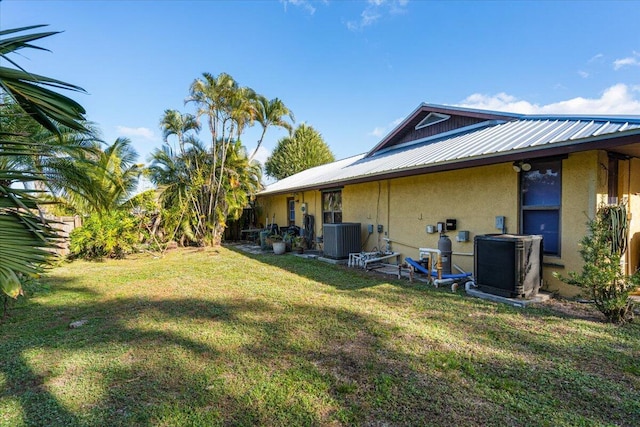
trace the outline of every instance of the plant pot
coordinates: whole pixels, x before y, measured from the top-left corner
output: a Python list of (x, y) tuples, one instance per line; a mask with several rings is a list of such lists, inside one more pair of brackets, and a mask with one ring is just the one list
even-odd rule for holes
[(281, 241), (274, 241), (273, 244), (273, 253), (277, 255), (284, 254), (286, 250), (286, 246), (285, 242)]

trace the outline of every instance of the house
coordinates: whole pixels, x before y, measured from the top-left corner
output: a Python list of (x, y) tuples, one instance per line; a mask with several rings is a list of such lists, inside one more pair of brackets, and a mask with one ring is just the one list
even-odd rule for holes
[[(362, 249), (368, 251), (386, 246), (385, 238), (391, 239), (392, 249), (407, 257), (417, 257), (420, 247), (437, 247), (438, 234), (426, 232), (440, 222), (455, 218), (457, 231), (449, 234), (453, 243), (453, 262), (467, 271), (473, 271), (474, 236), (501, 232), (543, 235), (545, 288), (569, 296), (580, 292), (577, 288), (561, 283), (551, 275), (555, 270), (562, 274), (582, 269), (578, 243), (586, 233), (586, 221), (593, 217), (599, 204), (628, 201), (630, 216), (629, 250), (625, 261), (628, 274), (640, 266), (640, 116), (617, 116), (605, 117), (513, 114), (423, 103), (368, 152), (304, 171), (268, 186), (258, 197), (263, 224), (274, 220), (280, 225), (304, 226), (302, 209), (314, 218), (312, 225), (315, 235), (322, 235), (322, 225), (326, 223), (347, 222), (361, 223)], [(458, 238), (458, 231), (469, 231), (469, 239)], [(502, 216), (505, 224), (496, 223)]]

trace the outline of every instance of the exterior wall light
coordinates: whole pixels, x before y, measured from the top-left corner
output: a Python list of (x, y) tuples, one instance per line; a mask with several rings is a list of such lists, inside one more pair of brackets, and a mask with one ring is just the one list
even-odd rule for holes
[(512, 166), (514, 171), (518, 173), (521, 171), (525, 171), (526, 172), (531, 170), (531, 164), (530, 164), (525, 161), (522, 161), (518, 162), (514, 162)]

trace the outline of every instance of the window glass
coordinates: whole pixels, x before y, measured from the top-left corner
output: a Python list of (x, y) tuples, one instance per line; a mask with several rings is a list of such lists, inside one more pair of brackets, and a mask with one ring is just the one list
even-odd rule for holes
[(560, 243), (561, 239), (560, 230), (562, 189), (561, 184), (561, 174), (562, 160), (557, 160), (530, 161), (531, 169), (520, 173), (521, 205), (521, 234), (542, 235), (544, 252), (547, 255), (560, 256)]
[(341, 190), (335, 191), (323, 192), (323, 223), (342, 223), (342, 199)]
[(291, 222), (295, 222), (295, 201), (293, 200), (289, 200), (289, 221)]
[(559, 242), (560, 238), (559, 229), (559, 210), (525, 210), (523, 213), (523, 234), (534, 235), (543, 235), (543, 245), (544, 253), (550, 255), (555, 255), (559, 254)]
[(532, 169), (527, 172), (522, 172), (522, 202), (523, 206), (559, 206), (561, 202), (560, 162), (548, 162), (544, 163), (532, 164)]

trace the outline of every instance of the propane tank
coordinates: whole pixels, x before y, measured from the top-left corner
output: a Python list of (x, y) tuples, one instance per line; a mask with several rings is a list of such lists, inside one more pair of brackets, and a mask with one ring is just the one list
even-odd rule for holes
[(441, 234), (440, 238), (438, 242), (438, 248), (441, 252), (442, 272), (444, 274), (452, 274), (452, 261), (451, 257), (452, 255), (452, 243), (450, 239), (445, 234)]

